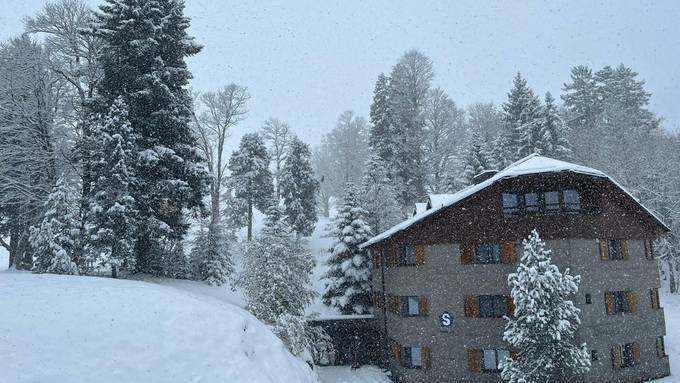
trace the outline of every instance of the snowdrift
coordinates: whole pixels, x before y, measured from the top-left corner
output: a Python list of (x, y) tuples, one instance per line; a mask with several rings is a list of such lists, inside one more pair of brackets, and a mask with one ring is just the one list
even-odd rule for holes
[(210, 297), (196, 296), (171, 287), (143, 282), (102, 278), (43, 275), (18, 272), (0, 272), (0, 381), (9, 383), (24, 382), (150, 382), (293, 383), (317, 382), (316, 374), (301, 360), (292, 356), (266, 326), (242, 309)]

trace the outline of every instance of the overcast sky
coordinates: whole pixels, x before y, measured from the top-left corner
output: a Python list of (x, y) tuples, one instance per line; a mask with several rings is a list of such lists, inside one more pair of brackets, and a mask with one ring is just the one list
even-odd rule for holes
[[(626, 64), (638, 72), (653, 94), (652, 109), (665, 118), (666, 128), (680, 128), (680, 1), (633, 2), (629, 1), (596, 2), (592, 1), (545, 2), (417, 1), (231, 1), (187, 0), (186, 14), (192, 18), (191, 32), (205, 49), (188, 62), (194, 75), (192, 86), (198, 90), (213, 90), (231, 82), (247, 86), (252, 94), (249, 117), (243, 124), (243, 129), (257, 129), (267, 117), (274, 116), (290, 123), (298, 134), (308, 142), (317, 143), (321, 135), (331, 129), (340, 113), (349, 109), (367, 117), (375, 79), (380, 72), (387, 72), (404, 51), (416, 48), (434, 61), (435, 85), (442, 86), (461, 107), (476, 101), (503, 102), (515, 72), (520, 71), (539, 95), (549, 91), (558, 96), (572, 66), (583, 63), (597, 69), (605, 65)], [(36, 0), (0, 0), (0, 40), (20, 32), (22, 17), (40, 9), (45, 2)]]

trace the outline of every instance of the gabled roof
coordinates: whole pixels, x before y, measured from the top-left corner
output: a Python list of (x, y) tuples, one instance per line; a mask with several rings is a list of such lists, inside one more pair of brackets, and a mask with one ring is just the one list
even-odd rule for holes
[(430, 194), (428, 197), (428, 202), (426, 203), (427, 209), (430, 209), (434, 207), (438, 207), (443, 205), (445, 204), (453, 198), (455, 197), (455, 194)]
[(396, 225), (382, 233), (361, 244), (360, 249), (384, 240), (422, 220), (471, 196), (502, 180), (530, 174), (570, 172), (605, 178), (611, 182), (632, 199), (662, 227), (669, 231), (667, 226), (652, 212), (641, 204), (637, 199), (618, 183), (601, 171), (583, 166), (542, 156), (535, 153), (515, 162), (485, 181), (467, 187), (454, 194), (436, 195), (437, 205), (433, 204), (431, 208), (408, 219)]

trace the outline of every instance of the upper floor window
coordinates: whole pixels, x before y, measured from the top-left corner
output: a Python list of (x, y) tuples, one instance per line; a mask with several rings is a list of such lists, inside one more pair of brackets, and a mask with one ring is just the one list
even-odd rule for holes
[(581, 196), (579, 192), (575, 190), (570, 189), (562, 191), (526, 191), (520, 194), (510, 193), (502, 193), (502, 207), (504, 216), (513, 216), (521, 214), (552, 213), (562, 210), (568, 212), (581, 211)]
[(563, 193), (564, 202), (564, 206), (566, 210), (571, 211), (577, 211), (581, 209), (581, 202), (580, 195), (577, 191), (573, 190), (565, 190)]
[(499, 243), (475, 243), (475, 257), (474, 262), (480, 264), (484, 264), (501, 263), (501, 248)]
[(600, 239), (599, 243), (600, 249), (600, 255), (602, 260), (625, 260), (629, 258), (629, 248), (627, 240), (611, 239)]
[(619, 313), (635, 313), (637, 306), (637, 299), (636, 294), (632, 291), (605, 291), (605, 300), (607, 312), (608, 315), (613, 315)]
[(416, 266), (416, 251), (415, 246), (409, 245), (405, 246), (400, 247), (399, 251), (399, 255), (398, 262), (399, 266)]
[(533, 193), (525, 193), (524, 196), (524, 208), (525, 212), (530, 213), (540, 212), (539, 194), (537, 193), (531, 192)]
[(520, 212), (519, 205), (519, 200), (517, 194), (503, 193), (502, 195), (503, 213), (506, 215), (516, 215)]
[(614, 346), (612, 349), (612, 363), (614, 368), (621, 368), (632, 367), (640, 362), (640, 345), (636, 342), (631, 342), (633, 343), (628, 343)]
[(409, 368), (419, 369), (423, 367), (422, 352), (422, 347), (403, 347), (403, 366)]
[(401, 296), (401, 314), (406, 317), (411, 316), (420, 316), (419, 303), (419, 296)]
[(550, 191), (543, 193), (544, 201), (544, 206), (546, 211), (555, 211), (560, 209), (559, 196), (559, 192), (555, 191)]
[(624, 259), (624, 255), (621, 242), (620, 240), (608, 240), (607, 244), (608, 248), (609, 255), (609, 259), (614, 260), (622, 260)]
[(482, 349), (483, 355), (483, 370), (490, 372), (499, 372), (503, 369), (503, 365), (507, 359), (510, 359), (510, 354), (508, 350), (498, 349)]
[(479, 316), (483, 318), (501, 318), (506, 315), (508, 311), (507, 306), (507, 297), (500, 295), (481, 295), (478, 297), (479, 303)]

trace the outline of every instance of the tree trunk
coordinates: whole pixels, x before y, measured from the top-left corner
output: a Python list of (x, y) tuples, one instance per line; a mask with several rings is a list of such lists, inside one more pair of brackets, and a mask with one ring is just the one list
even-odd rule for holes
[(251, 241), (252, 237), (252, 225), (253, 211), (252, 213), (253, 208), (252, 204), (252, 200), (249, 199), (248, 204), (248, 220), (247, 237), (247, 241)]
[(117, 267), (118, 266), (112, 265), (111, 270), (111, 274), (112, 278), (118, 278)]

